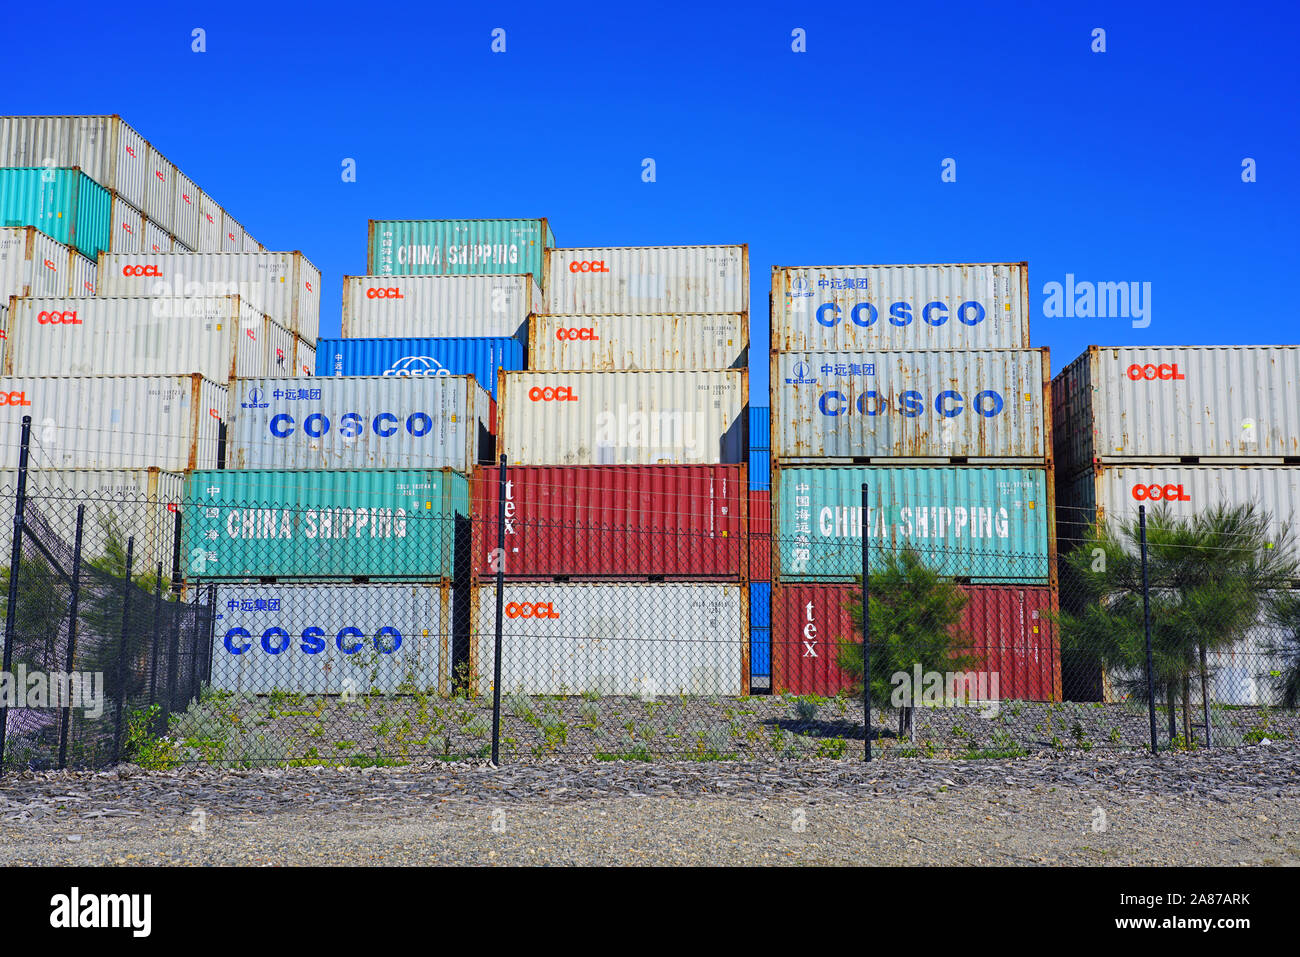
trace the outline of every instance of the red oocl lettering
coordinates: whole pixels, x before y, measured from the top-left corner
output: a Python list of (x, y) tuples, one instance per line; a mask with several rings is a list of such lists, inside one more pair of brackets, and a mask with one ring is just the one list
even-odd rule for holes
[(1184, 380), (1186, 376), (1179, 372), (1178, 364), (1133, 364), (1128, 368), (1126, 373), (1128, 378), (1133, 381)]
[(577, 401), (577, 397), (573, 392), (571, 387), (534, 387), (529, 392), (529, 399), (533, 401)]
[(575, 273), (608, 273), (609, 270), (604, 260), (596, 260), (594, 261), (575, 261), (569, 264), (569, 271)]
[(370, 299), (403, 299), (404, 297), (399, 289), (395, 287), (371, 287), (366, 289), (366, 297)]
[(557, 619), (561, 616), (554, 610), (552, 602), (511, 602), (506, 605), (504, 610), (507, 617), (512, 618), (520, 618)]
[(1131, 493), (1134, 499), (1140, 501), (1177, 501), (1186, 502), (1192, 500), (1182, 484), (1152, 484), (1146, 485), (1140, 484), (1132, 487)]
[(161, 278), (161, 274), (157, 265), (145, 265), (137, 264), (124, 266), (122, 272), (123, 276), (143, 276)]
[(54, 312), (46, 311), (38, 312), (38, 324), (63, 325), (77, 325), (84, 324), (79, 319), (75, 310), (73, 311)]
[(599, 336), (595, 334), (595, 328), (559, 328), (556, 334), (557, 339), (561, 341), (599, 341)]

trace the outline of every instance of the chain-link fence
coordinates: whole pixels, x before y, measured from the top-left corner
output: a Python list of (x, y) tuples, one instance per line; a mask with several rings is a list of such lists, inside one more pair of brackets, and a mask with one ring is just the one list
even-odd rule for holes
[[(1300, 685), (1300, 575), (1286, 526), (1248, 508), (1212, 510), (1191, 523), (1155, 511), (1095, 536), (1085, 515), (1055, 510), (1062, 537), (1027, 532), (997, 508), (973, 501), (959, 508), (912, 498), (851, 500), (816, 516), (812, 535), (776, 522), (767, 541), (773, 581), (755, 582), (747, 491), (665, 465), (638, 488), (606, 495), (628, 477), (615, 468), (560, 472), (486, 468), (470, 479), (449, 472), (374, 474), (342, 495), (327, 473), (284, 472), (254, 497), (234, 497), (222, 473), (195, 474), (178, 502), (156, 481), (149, 491), (51, 489), (47, 474), (24, 502), (4, 671), (25, 676), (7, 702), (4, 767), (97, 766), (124, 759), (148, 766), (302, 764), (383, 765), (496, 756), (502, 761), (573, 755), (613, 760), (863, 758), (869, 737), (873, 757), (990, 757), (1082, 749), (1224, 746), (1296, 737)], [(67, 696), (60, 708), (26, 695), (34, 675), (88, 674), (98, 705)], [(11, 491), (0, 502), (6, 516), (19, 504)], [(871, 639), (864, 660), (864, 597)]]

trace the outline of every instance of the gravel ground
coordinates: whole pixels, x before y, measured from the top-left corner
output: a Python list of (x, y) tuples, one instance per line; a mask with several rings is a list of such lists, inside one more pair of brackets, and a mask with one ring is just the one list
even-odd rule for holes
[(210, 768), (151, 773), (127, 768), (104, 772), (23, 772), (0, 782), (0, 864), (827, 864), (1300, 864), (1300, 752), (1291, 747), (1262, 746), (1173, 755), (1055, 752), (1015, 760), (957, 761), (899, 759), (867, 766), (857, 761), (802, 761), (795, 763), (530, 761), (499, 768), (459, 762), (418, 767), (223, 771)]

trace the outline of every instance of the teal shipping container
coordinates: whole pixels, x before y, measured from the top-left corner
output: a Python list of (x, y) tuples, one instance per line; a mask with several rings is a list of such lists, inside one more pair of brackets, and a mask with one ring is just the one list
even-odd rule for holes
[(187, 477), (183, 521), (188, 576), (207, 579), (270, 578), (355, 579), (419, 578), (425, 580), (449, 580), (455, 575), (457, 555), (466, 555), (469, 542), (468, 478), (452, 471), (374, 469), (353, 471), (267, 470), (194, 471)]
[(773, 471), (774, 582), (850, 582), (861, 574), (863, 517), (861, 485), (868, 484), (867, 522), (870, 565), (873, 571), (882, 567), (888, 555), (913, 547), (925, 565), (944, 576), (979, 583), (1046, 584), (1055, 560), (1055, 532), (1051, 482), (1046, 468), (836, 466), (778, 467)]
[(109, 250), (112, 225), (112, 194), (75, 168), (12, 167), (0, 169), (0, 225), (8, 227), (33, 226), (58, 242), (73, 248), (94, 261), (100, 252)]
[(540, 278), (544, 276), (543, 250), (555, 245), (555, 239), (545, 218), (528, 220), (507, 219), (467, 220), (369, 220), (368, 274), (377, 276), (456, 275), (498, 275), (528, 273)]

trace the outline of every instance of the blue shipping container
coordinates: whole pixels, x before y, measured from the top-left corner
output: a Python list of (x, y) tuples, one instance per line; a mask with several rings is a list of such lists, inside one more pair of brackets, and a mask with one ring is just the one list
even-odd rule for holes
[(367, 274), (372, 275), (494, 275), (531, 273), (540, 284), (543, 280), (543, 250), (555, 245), (554, 236), (545, 218), (529, 220), (507, 219), (470, 220), (370, 220)]
[(750, 583), (750, 616), (751, 620), (750, 639), (750, 652), (751, 674), (752, 678), (770, 678), (771, 672), (771, 583), (766, 581), (755, 581)]
[(108, 250), (112, 227), (112, 195), (77, 168), (13, 167), (0, 169), (0, 225), (8, 227), (33, 226), (60, 243), (70, 246), (94, 261), (100, 252)]
[(757, 491), (769, 491), (771, 487), (771, 464), (770, 451), (765, 449), (757, 450), (751, 449), (749, 456), (749, 489)]
[(749, 448), (756, 450), (760, 449), (765, 450), (770, 449), (770, 407), (750, 405)]
[(480, 386), (495, 398), (498, 369), (515, 371), (524, 369), (523, 345), (514, 338), (346, 338), (342, 339), (321, 339), (317, 342), (315, 375), (321, 376), (421, 376), (473, 375)]

